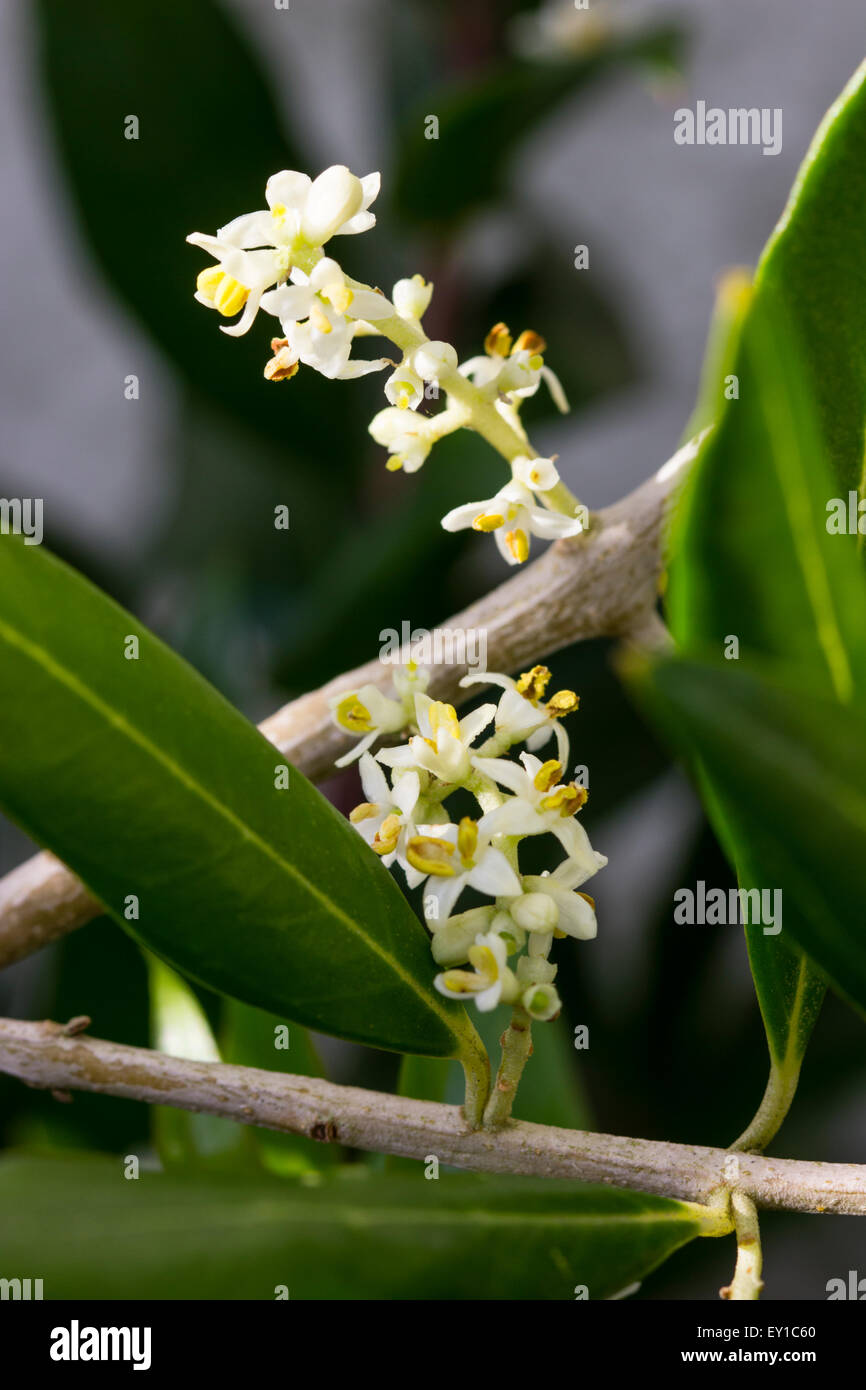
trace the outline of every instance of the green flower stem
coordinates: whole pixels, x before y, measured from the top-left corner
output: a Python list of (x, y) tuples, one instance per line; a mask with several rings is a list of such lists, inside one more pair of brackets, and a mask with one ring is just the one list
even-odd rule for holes
[(510, 1024), (501, 1037), (502, 1055), (495, 1082), (484, 1112), (483, 1123), (485, 1129), (498, 1129), (508, 1121), (524, 1066), (532, 1051), (530, 1015), (519, 1005), (514, 1008)]
[[(491, 400), (467, 378), (456, 369), (449, 369), (442, 372), (439, 383), (448, 395), (464, 407), (468, 414), (467, 425), (478, 433), (510, 463), (532, 450), (527, 440), (502, 417)], [(396, 315), (375, 323), (376, 332), (394, 343), (404, 355), (410, 354), (429, 341), (420, 325)], [(562, 481), (541, 496), (543, 501), (550, 509), (575, 517), (582, 506)], [(349, 288), (368, 290), (368, 286), (349, 280)]]
[(762, 1268), (762, 1252), (757, 1209), (752, 1199), (743, 1192), (735, 1190), (731, 1195), (731, 1207), (737, 1239), (737, 1256), (734, 1276), (730, 1285), (720, 1291), (721, 1297), (735, 1301), (757, 1300), (764, 1286), (761, 1278)]
[(464, 1072), (465, 1088), (463, 1114), (470, 1129), (477, 1129), (481, 1127), (485, 1109), (490, 1093), (490, 1076), (491, 1070), (489, 1056), (481, 1039), (470, 1019), (466, 1014), (466, 1027), (463, 1034), (463, 1041), (459, 1058)]

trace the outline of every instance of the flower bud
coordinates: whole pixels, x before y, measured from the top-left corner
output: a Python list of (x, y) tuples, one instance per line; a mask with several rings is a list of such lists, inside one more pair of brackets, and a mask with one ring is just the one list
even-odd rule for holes
[(555, 987), (551, 984), (534, 984), (524, 991), (521, 1001), (532, 1019), (539, 1021), (548, 1021), (556, 1017), (561, 1011), (562, 1005)]
[(518, 898), (510, 906), (511, 915), (517, 925), (528, 932), (551, 933), (557, 925), (559, 918), (559, 910), (552, 898), (542, 892), (529, 892)]
[(541, 491), (547, 491), (554, 487), (559, 480), (559, 474), (552, 460), (547, 458), (533, 458), (521, 457), (513, 461), (514, 476), (517, 480), (536, 492)]
[(433, 283), (425, 283), (422, 276), (416, 275), (409, 279), (400, 279), (393, 287), (393, 302), (400, 317), (409, 319), (420, 320), (429, 305), (433, 290)]
[(444, 371), (456, 369), (458, 361), (456, 350), (448, 343), (441, 341), (429, 341), (416, 350), (413, 357), (413, 366), (424, 381), (438, 380)]

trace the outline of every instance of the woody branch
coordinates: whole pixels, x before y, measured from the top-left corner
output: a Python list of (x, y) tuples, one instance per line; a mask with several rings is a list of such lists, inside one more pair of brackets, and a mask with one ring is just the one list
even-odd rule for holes
[(695, 1146), (590, 1133), (515, 1121), (499, 1131), (469, 1130), (458, 1107), (408, 1099), (311, 1078), (224, 1064), (186, 1061), (148, 1050), (92, 1039), (73, 1031), (79, 1023), (0, 1021), (0, 1070), (35, 1088), (95, 1092), (226, 1117), (238, 1122), (344, 1144), (353, 1148), (420, 1159), (434, 1153), (441, 1162), (475, 1171), (601, 1182), (683, 1200), (707, 1202), (721, 1189), (732, 1188), (750, 1198), (758, 1207), (866, 1216), (866, 1166), (780, 1159)]

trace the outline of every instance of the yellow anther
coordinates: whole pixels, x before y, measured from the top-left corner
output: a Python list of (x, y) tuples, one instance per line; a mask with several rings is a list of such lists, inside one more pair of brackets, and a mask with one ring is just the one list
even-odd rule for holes
[(428, 708), (428, 718), (434, 737), (438, 737), (439, 732), (444, 728), (456, 737), (459, 737), (459, 722), (456, 711), (452, 705), (443, 702), (435, 701)]
[(374, 816), (378, 813), (379, 806), (375, 803), (364, 802), (355, 807), (350, 813), (349, 818), (351, 822), (356, 824)]
[(476, 822), (467, 816), (462, 818), (459, 824), (457, 839), (458, 851), (465, 866), (469, 867), (473, 862), (478, 843), (478, 828)]
[(324, 297), (328, 299), (336, 311), (340, 314), (344, 314), (351, 304), (354, 298), (353, 293), (348, 287), (342, 284), (336, 283), (324, 292)]
[(515, 560), (519, 563), (523, 563), (527, 560), (529, 553), (529, 542), (525, 532), (520, 528), (506, 533), (506, 543)]
[(504, 516), (497, 514), (482, 514), (475, 518), (472, 524), (473, 529), (480, 532), (493, 532), (504, 524)]
[(485, 338), (484, 347), (487, 355), (505, 357), (512, 351), (512, 338), (507, 325), (503, 322), (498, 322), (490, 331)]
[(559, 927), (554, 927), (553, 932), (554, 938), (559, 939), (564, 939), (568, 934)]
[(559, 761), (551, 759), (543, 763), (534, 779), (534, 787), (540, 791), (547, 791), (558, 782), (562, 772), (562, 767)]
[(578, 896), (585, 900), (591, 908), (595, 911), (596, 905), (595, 899), (589, 895), (583, 892), (578, 892)]
[(299, 360), (292, 353), (286, 339), (279, 339), (273, 338), (271, 342), (271, 349), (274, 355), (266, 364), (264, 368), (264, 375), (266, 379), (275, 381), (288, 380), (295, 376), (299, 369)]
[(233, 278), (228, 276), (219, 265), (210, 267), (199, 273), (196, 282), (197, 289), (204, 298), (213, 304), (223, 316), (230, 317), (236, 314), (243, 306), (249, 296), (249, 289)]
[(561, 690), (554, 695), (546, 706), (548, 713), (553, 717), (561, 717), (577, 710), (579, 706), (579, 698), (572, 690)]
[(338, 723), (344, 728), (353, 733), (368, 733), (374, 731), (369, 711), (358, 698), (356, 692), (346, 696), (336, 707), (335, 716)]
[(450, 842), (433, 837), (415, 836), (408, 841), (406, 854), (409, 863), (421, 872), (435, 876), (455, 876), (456, 870), (451, 862), (454, 852), (454, 847)]
[(323, 334), (329, 334), (332, 330), (332, 326), (320, 303), (315, 299), (308, 316), (316, 329)]
[(498, 978), (499, 968), (495, 955), (489, 946), (476, 944), (469, 949), (468, 959), (475, 968), (480, 978), (476, 983), (476, 987), (492, 984)]
[(558, 788), (540, 802), (541, 808), (546, 811), (558, 810), (563, 817), (572, 816), (585, 804), (588, 795), (585, 788), (578, 788), (574, 783)]
[(441, 978), (443, 983), (450, 992), (457, 994), (477, 993), (483, 987), (483, 983), (476, 974), (462, 970), (449, 970), (443, 974)]
[(392, 455), (386, 462), (385, 466), (388, 471), (398, 471), (403, 468), (404, 460), (403, 456), (397, 455)]
[(392, 813), (384, 819), (372, 842), (373, 851), (382, 856), (391, 853), (396, 849), (401, 829), (401, 821), (399, 816)]
[(522, 674), (517, 682), (516, 690), (532, 702), (536, 702), (544, 697), (547, 686), (552, 678), (550, 670), (546, 666), (536, 665), (529, 671)]
[(547, 344), (542, 336), (531, 330), (524, 330), (515, 341), (512, 349), (512, 353), (528, 350), (533, 354), (543, 354), (546, 350)]

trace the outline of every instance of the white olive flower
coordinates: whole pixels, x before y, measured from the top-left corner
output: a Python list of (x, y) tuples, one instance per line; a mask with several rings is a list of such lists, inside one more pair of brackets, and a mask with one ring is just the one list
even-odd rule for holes
[(559, 474), (552, 459), (537, 457), (520, 456), (512, 461), (512, 469), (515, 479), (537, 494), (549, 491), (559, 482)]
[[(608, 861), (602, 856), (596, 854), (596, 860), (604, 860), (587, 874), (585, 861), (567, 859), (552, 872), (537, 876), (525, 875), (522, 879), (525, 894), (533, 898), (537, 895), (544, 895), (555, 905), (558, 915), (554, 934), (564, 935), (583, 940), (593, 939), (598, 934), (594, 900), (588, 895), (574, 890)], [(511, 911), (513, 916), (515, 910), (512, 904)]]
[(518, 480), (512, 480), (489, 499), (458, 506), (446, 514), (441, 523), (444, 529), (452, 532), (472, 527), (476, 531), (493, 533), (499, 550), (508, 564), (513, 565), (524, 562), (529, 556), (531, 534), (550, 541), (575, 536), (584, 529), (582, 518), (567, 516), (563, 513), (538, 506), (530, 489)]
[(419, 322), (429, 305), (433, 291), (433, 283), (426, 283), (421, 275), (416, 274), (415, 276), (397, 281), (393, 287), (392, 296), (397, 313), (400, 317), (412, 321)]
[(489, 932), (502, 937), (509, 955), (522, 948), (526, 940), (526, 933), (516, 925), (508, 913), (492, 905), (477, 907), (448, 918), (443, 922), (429, 921), (427, 925), (432, 932), (431, 948), (434, 959), (439, 966), (448, 967), (464, 963), (468, 960), (470, 948), (480, 932)]
[(548, 832), (555, 835), (570, 858), (583, 867), (587, 878), (608, 861), (593, 850), (585, 830), (575, 817), (587, 798), (587, 790), (572, 783), (560, 783), (563, 768), (557, 760), (542, 761), (525, 751), (520, 756), (523, 767), (508, 759), (475, 757), (474, 762), (476, 769), (514, 793), (505, 803), (483, 815), (480, 826), (484, 833), (491, 835), (534, 835)]
[(331, 379), (351, 379), (379, 370), (390, 364), (390, 359), (363, 360), (350, 358), (354, 338), (370, 320), (391, 316), (394, 308), (385, 297), (374, 291), (349, 289), (342, 268), (335, 261), (326, 257), (319, 261), (309, 276), (297, 268), (291, 272), (292, 284), (284, 284), (262, 296), (261, 308), (279, 318), (290, 352), (302, 362)]
[(466, 424), (469, 417), (465, 407), (453, 405), (430, 417), (392, 405), (377, 413), (369, 425), (369, 432), (376, 442), (388, 448), (390, 457), (386, 466), (391, 471), (402, 469), (409, 473), (417, 471), (425, 461), (434, 444), (443, 437)]
[(416, 693), (424, 690), (429, 680), (429, 672), (409, 662), (406, 667), (395, 669), (392, 677), (396, 698), (389, 698), (374, 684), (364, 684), (359, 690), (335, 696), (329, 702), (334, 721), (344, 730), (361, 736), (358, 745), (335, 763), (336, 767), (343, 767), (358, 759), (381, 734), (399, 732), (410, 724), (414, 715)]
[(512, 404), (535, 394), (544, 380), (558, 409), (565, 414), (570, 408), (558, 377), (544, 363), (543, 355), (546, 345), (541, 336), (526, 329), (514, 342), (506, 324), (498, 323), (485, 338), (485, 353), (468, 360), (459, 366), (460, 373), (468, 378), (491, 399), (503, 396)]
[(409, 410), (415, 411), (424, 399), (425, 393), (425, 384), (411, 365), (408, 359), (404, 359), (387, 380), (384, 388), (386, 396), (392, 406), (397, 408), (402, 412)]
[(456, 352), (452, 345), (446, 342), (431, 339), (419, 347), (412, 354), (411, 363), (418, 375), (425, 381), (439, 381), (444, 372), (457, 368), (458, 361)]
[(474, 996), (476, 1005), (481, 1012), (489, 1012), (500, 1002), (513, 1000), (517, 995), (517, 983), (514, 975), (507, 965), (507, 948), (500, 935), (480, 933), (468, 954), (469, 962), (474, 968), (473, 972), (461, 970), (449, 970), (437, 975), (434, 981), (435, 987), (446, 997)]
[(267, 209), (242, 215), (218, 230), (216, 237), (196, 232), (186, 239), (210, 253), (218, 264), (199, 273), (196, 298), (207, 307), (215, 308), (227, 318), (244, 309), (239, 322), (222, 330), (234, 336), (247, 332), (258, 311), (263, 293), (286, 278), (295, 264), (310, 269), (321, 246), (334, 235), (359, 232), (375, 224), (375, 217), (367, 210), (379, 192), (380, 178), (378, 172), (359, 179), (343, 166), (331, 166), (314, 181), (300, 171), (284, 170), (270, 178), (266, 187)]
[(418, 834), (408, 840), (407, 857), (410, 864), (429, 877), (424, 889), (425, 917), (433, 924), (446, 922), (464, 888), (471, 887), (487, 895), (495, 897), (511, 897), (520, 892), (520, 880), (503, 853), (490, 843), (490, 836), (481, 832), (480, 823), (464, 816), (459, 825), (418, 826)]
[(421, 692), (415, 696), (415, 719), (420, 732), (405, 745), (380, 750), (376, 757), (390, 767), (412, 767), (426, 771), (443, 782), (462, 785), (470, 775), (475, 756), (471, 748), (472, 742), (491, 720), (495, 711), (495, 705), (484, 704), (459, 721), (454, 707), (444, 702), (434, 701)]
[(389, 787), (384, 771), (369, 752), (361, 756), (359, 768), (364, 794), (367, 799), (352, 810), (349, 819), (387, 868), (397, 859), (404, 868), (408, 867), (406, 856), (406, 845), (409, 838), (415, 834), (414, 814), (418, 805), (421, 788), (420, 776), (413, 770), (407, 770), (393, 779), (393, 787)]
[(465, 687), (480, 683), (501, 686), (504, 691), (497, 707), (494, 724), (500, 742), (508, 746), (525, 741), (529, 751), (534, 751), (547, 743), (552, 733), (556, 735), (558, 760), (565, 766), (569, 763), (569, 740), (561, 721), (564, 716), (578, 710), (580, 698), (571, 690), (561, 690), (545, 701), (545, 694), (552, 675), (547, 667), (538, 665), (515, 680), (505, 675), (488, 672), (471, 673), (462, 678), (460, 684)]

